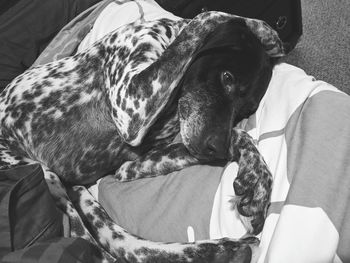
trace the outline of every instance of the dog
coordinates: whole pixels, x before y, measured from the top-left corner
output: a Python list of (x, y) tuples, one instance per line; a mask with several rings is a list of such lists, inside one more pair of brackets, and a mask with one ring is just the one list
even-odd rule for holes
[[(239, 171), (233, 186), (238, 197), (237, 208), (242, 217), (249, 217), (248, 232), (255, 235), (262, 230), (272, 188), (272, 176), (249, 135), (241, 130), (233, 128), (238, 122), (255, 112), (266, 90), (271, 77), (274, 61), (271, 57), (280, 56), (283, 52), (283, 46), (276, 33), (263, 22), (218, 12), (205, 12), (190, 20), (173, 21), (168, 19), (132, 24), (118, 29), (105, 37), (87, 50), (70, 57), (30, 69), (12, 81), (1, 94), (0, 105), (1, 139), (1, 167), (25, 164), (32, 161), (41, 163), (47, 180), (59, 186), (55, 174), (67, 185), (89, 184), (108, 174), (113, 174), (116, 180), (125, 181), (166, 174), (193, 164), (218, 162), (238, 161)], [(99, 204), (88, 196), (84, 187), (74, 186), (78, 201), (98, 241), (114, 259), (137, 262), (250, 262), (251, 248), (257, 245), (257, 238), (247, 238), (236, 241), (227, 239), (204, 241), (186, 244), (166, 244), (147, 241), (130, 234), (110, 220)], [(74, 219), (75, 215), (70, 202), (63, 204), (59, 193), (57, 200)], [(181, 136), (182, 143), (171, 143), (179, 132)]]

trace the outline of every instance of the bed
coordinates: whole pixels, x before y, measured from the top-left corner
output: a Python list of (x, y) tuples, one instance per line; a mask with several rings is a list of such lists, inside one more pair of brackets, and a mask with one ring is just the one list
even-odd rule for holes
[[(317, 80), (297, 67), (281, 62), (274, 69), (272, 79), (256, 113), (238, 124), (252, 136), (269, 167), (274, 177), (274, 181), (271, 204), (263, 231), (259, 236), (261, 240), (257, 262), (350, 262), (350, 162), (348, 157), (350, 153), (350, 97), (328, 83)], [(119, 183), (109, 176), (103, 178), (89, 188), (90, 193), (98, 200), (113, 220), (133, 233), (150, 240), (170, 242), (191, 242), (197, 240), (227, 237), (238, 238), (245, 234), (245, 230), (230, 202), (234, 194), (232, 184), (237, 172), (237, 163), (231, 163), (225, 167), (201, 165), (187, 168), (163, 177), (159, 177), (124, 183)], [(40, 55), (33, 65), (42, 64), (71, 54), (85, 48), (105, 34), (115, 28), (141, 18), (147, 20), (161, 17), (178, 18), (172, 14), (165, 11), (152, 1), (105, 1), (89, 9), (76, 18), (63, 29)], [(64, 235), (69, 238), (69, 227), (74, 227), (65, 221)]]

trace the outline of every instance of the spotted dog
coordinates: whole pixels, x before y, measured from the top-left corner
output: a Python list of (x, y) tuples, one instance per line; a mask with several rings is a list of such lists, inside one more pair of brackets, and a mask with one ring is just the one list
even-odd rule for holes
[[(0, 105), (1, 137), (1, 166), (5, 167), (34, 162), (42, 163), (48, 184), (58, 203), (70, 216), (72, 225), (76, 225), (75, 234), (97, 243), (104, 248), (106, 258), (130, 262), (250, 262), (251, 248), (257, 245), (257, 238), (211, 240), (185, 244), (151, 242), (132, 235), (113, 222), (83, 186), (74, 186), (71, 198), (78, 204), (90, 225), (90, 232), (84, 228), (69, 199), (62, 190), (60, 180), (66, 185), (82, 185), (89, 184), (108, 174), (114, 174), (116, 180), (124, 181), (165, 174), (195, 164), (222, 161), (238, 161), (239, 171), (233, 186), (238, 197), (237, 208), (243, 218), (248, 217), (248, 232), (255, 234), (261, 231), (269, 202), (272, 180), (271, 174), (249, 135), (242, 130), (234, 129), (235, 124), (255, 111), (269, 83), (273, 65), (271, 57), (281, 56), (283, 47), (275, 32), (262, 22), (217, 12), (205, 12), (190, 20), (173, 21), (166, 19), (142, 23), (138, 22), (120, 28), (108, 35), (84, 52), (45, 65), (32, 68), (12, 81), (1, 94)], [(182, 139), (182, 143), (171, 143), (179, 132)]]

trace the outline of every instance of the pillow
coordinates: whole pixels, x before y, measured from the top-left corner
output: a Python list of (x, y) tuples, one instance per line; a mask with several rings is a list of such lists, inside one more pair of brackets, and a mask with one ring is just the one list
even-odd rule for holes
[(213, 239), (225, 237), (240, 238), (246, 233), (245, 229), (232, 205), (232, 198), (234, 197), (233, 182), (238, 170), (237, 163), (232, 163), (225, 167), (202, 165), (192, 166), (167, 175), (120, 183), (111, 176), (107, 176), (101, 179), (98, 185), (97, 196), (95, 188), (95, 196), (113, 220), (130, 232), (150, 240), (168, 242), (192, 242), (196, 240)]
[(168, 175), (122, 183), (118, 182), (111, 176), (104, 177), (99, 183), (98, 200), (113, 220), (130, 232), (151, 240), (169, 242), (189, 242), (192, 237), (196, 240), (209, 239), (210, 223), (210, 218), (215, 195), (224, 169), (223, 167), (215, 167), (204, 165), (197, 165), (180, 171), (174, 172)]

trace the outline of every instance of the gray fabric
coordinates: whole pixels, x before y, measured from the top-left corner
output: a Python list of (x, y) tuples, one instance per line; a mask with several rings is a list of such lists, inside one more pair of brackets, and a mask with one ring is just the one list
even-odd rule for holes
[(301, 0), (303, 21), (303, 35), (299, 43), (293, 51), (286, 57), (285, 62), (286, 62), (304, 69), (307, 73), (314, 76), (318, 79), (325, 81), (350, 94), (350, 0)]
[(102, 179), (99, 185), (99, 201), (113, 220), (132, 233), (151, 240), (169, 242), (188, 242), (187, 229), (190, 225), (194, 230), (195, 240), (209, 239), (209, 227), (211, 212), (215, 194), (221, 179), (223, 168), (202, 165), (187, 168), (169, 175), (121, 183), (116, 181), (112, 176), (108, 176)]
[(291, 184), (289, 192), (286, 200), (286, 204), (291, 204), (310, 207), (319, 207), (324, 210), (337, 229), (340, 236), (340, 240), (338, 246), (338, 256), (345, 262), (350, 262), (350, 220), (350, 168), (350, 149), (349, 145), (350, 139), (350, 97), (344, 94), (330, 91), (323, 91), (309, 98), (306, 103), (301, 105), (293, 114), (286, 127), (286, 141), (288, 149), (288, 160), (287, 175)]

